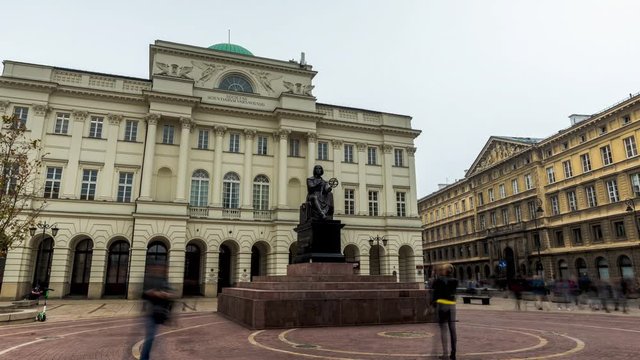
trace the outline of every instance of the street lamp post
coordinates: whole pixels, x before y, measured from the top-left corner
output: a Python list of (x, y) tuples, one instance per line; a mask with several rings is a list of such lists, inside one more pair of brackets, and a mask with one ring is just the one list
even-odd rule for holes
[(539, 275), (544, 271), (541, 259), (540, 246), (541, 248), (541, 240), (540, 235), (538, 232), (538, 224), (537, 220), (538, 218), (538, 214), (542, 214), (544, 211), (542, 207), (542, 201), (536, 197), (534, 201), (535, 207), (533, 213), (535, 230), (534, 233), (534, 241), (537, 248), (536, 274)]
[(382, 260), (380, 254), (380, 242), (382, 242), (383, 246), (387, 245), (388, 240), (385, 235), (381, 237), (377, 234), (374, 238), (370, 236), (369, 243), (372, 249), (374, 245), (378, 246), (378, 253), (379, 271), (378, 275), (382, 275)]
[(624, 202), (627, 206), (626, 211), (632, 213), (633, 219), (639, 239), (640, 241), (640, 225), (638, 222), (636, 214), (636, 210), (635, 203), (634, 199), (629, 199)]
[(59, 230), (58, 226), (57, 228), (57, 223), (52, 224), (48, 224), (45, 220), (44, 222), (40, 222), (34, 226), (30, 227), (29, 230), (31, 236), (33, 237), (36, 233), (37, 229), (42, 229), (43, 239), (46, 234), (46, 230), (51, 230), (52, 237), (56, 236)]

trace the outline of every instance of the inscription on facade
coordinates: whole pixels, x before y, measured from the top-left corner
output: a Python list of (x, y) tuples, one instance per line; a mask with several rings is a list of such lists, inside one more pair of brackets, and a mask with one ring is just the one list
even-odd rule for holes
[(223, 96), (209, 96), (208, 99), (213, 101), (234, 104), (242, 104), (258, 106), (263, 107), (267, 105), (264, 102), (253, 100), (245, 96), (228, 94)]

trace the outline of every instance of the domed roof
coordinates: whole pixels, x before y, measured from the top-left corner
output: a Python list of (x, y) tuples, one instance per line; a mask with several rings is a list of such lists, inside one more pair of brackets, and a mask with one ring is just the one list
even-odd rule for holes
[(207, 47), (210, 49), (214, 50), (227, 52), (239, 54), (251, 56), (253, 56), (253, 55), (250, 51), (243, 47), (239, 45), (228, 43), (220, 43)]

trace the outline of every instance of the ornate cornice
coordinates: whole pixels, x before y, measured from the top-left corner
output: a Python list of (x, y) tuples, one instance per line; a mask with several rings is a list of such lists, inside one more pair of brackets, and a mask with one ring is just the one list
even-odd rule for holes
[(135, 103), (137, 104), (146, 102), (144, 97), (140, 95), (121, 93), (100, 90), (75, 87), (67, 86), (61, 86), (56, 89), (56, 92), (72, 96), (83, 97), (88, 97), (115, 100), (120, 102)]
[(211, 113), (225, 113), (229, 114), (233, 116), (246, 116), (254, 118), (261, 118), (274, 119), (273, 115), (269, 112), (262, 111), (235, 107), (230, 107), (222, 105), (218, 105), (199, 103), (196, 108), (200, 111)]
[(49, 92), (50, 93), (57, 89), (57, 84), (48, 82), (44, 82), (35, 80), (29, 80), (17, 78), (0, 77), (0, 83), (3, 87), (22, 88), (36, 89), (36, 90)]
[(155, 101), (166, 103), (181, 104), (188, 104), (194, 106), (201, 102), (201, 98), (192, 96), (178, 95), (169, 93), (165, 93), (154, 91), (149, 91), (143, 90), (143, 94), (146, 99), (150, 102)]
[(415, 138), (421, 134), (420, 130), (401, 128), (397, 128), (385, 126), (374, 126), (342, 121), (338, 121), (329, 119), (324, 119), (317, 124), (324, 127), (331, 128), (354, 130), (361, 132), (365, 132), (379, 134), (393, 134), (408, 137)]
[(324, 115), (319, 113), (314, 112), (300, 111), (285, 109), (280, 108), (276, 108), (273, 112), (274, 115), (279, 118), (283, 117), (301, 119), (308, 120), (312, 120), (318, 122), (322, 120)]

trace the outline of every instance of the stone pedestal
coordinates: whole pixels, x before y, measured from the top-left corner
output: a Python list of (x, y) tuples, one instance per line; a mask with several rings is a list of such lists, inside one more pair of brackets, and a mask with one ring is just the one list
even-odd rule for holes
[(424, 315), (427, 307), (428, 292), (421, 283), (397, 283), (394, 276), (366, 276), (354, 275), (352, 264), (344, 263), (314, 263), (289, 264), (286, 276), (256, 276), (252, 282), (239, 283), (233, 288), (224, 288), (218, 299), (218, 312), (230, 319), (250, 329), (286, 328), (301, 327), (395, 324), (427, 322), (432, 320), (431, 315)]
[(340, 231), (344, 226), (339, 220), (327, 220), (323, 221), (310, 221), (304, 224), (300, 224), (293, 230), (297, 232), (298, 254), (294, 259), (293, 263), (325, 262), (342, 263), (346, 261), (341, 252), (341, 242)]

